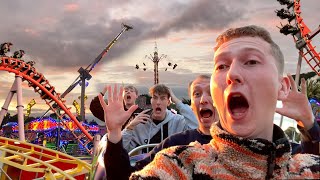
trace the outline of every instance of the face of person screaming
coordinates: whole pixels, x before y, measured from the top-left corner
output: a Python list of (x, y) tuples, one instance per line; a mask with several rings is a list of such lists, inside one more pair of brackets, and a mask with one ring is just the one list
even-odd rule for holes
[(197, 77), (192, 83), (190, 87), (191, 107), (193, 111), (196, 116), (199, 123), (199, 129), (204, 133), (209, 135), (210, 133), (210, 127), (213, 122), (217, 121), (216, 111), (214, 107), (213, 106), (212, 100), (210, 92), (210, 80), (209, 78)]
[(234, 135), (251, 138), (261, 138), (268, 139), (272, 138), (273, 120), (277, 101), (282, 90), (282, 83), (283, 77), (279, 76), (275, 58), (272, 54), (270, 44), (258, 37), (243, 37), (233, 39), (221, 45), (215, 53), (214, 62), (214, 67), (211, 79), (211, 92), (215, 106), (219, 114), (221, 126), (225, 130)]
[(165, 118), (166, 114), (167, 107), (170, 105), (170, 101), (169, 98), (167, 94), (162, 94), (154, 93), (151, 99), (151, 103), (153, 111), (152, 114), (152, 119), (157, 120), (163, 120)]
[(137, 100), (137, 95), (135, 90), (132, 88), (125, 88), (123, 92), (123, 97), (125, 106), (127, 107), (125, 108), (128, 108), (135, 104), (136, 98)]

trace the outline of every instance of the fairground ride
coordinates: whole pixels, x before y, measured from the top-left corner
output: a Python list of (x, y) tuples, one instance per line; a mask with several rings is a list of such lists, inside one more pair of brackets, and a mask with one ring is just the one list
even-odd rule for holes
[[(71, 120), (78, 127), (69, 130), (81, 146), (85, 148), (88, 153), (92, 154), (95, 146), (86, 146), (91, 142), (95, 145), (93, 138), (70, 111), (71, 107), (66, 106), (64, 97), (70, 92), (80, 83), (82, 83), (82, 107), (84, 100), (84, 80), (88, 80), (92, 77), (89, 73), (97, 64), (124, 32), (133, 28), (123, 24), (122, 30), (108, 45), (102, 52), (86, 69), (82, 68), (79, 69), (79, 76), (65, 92), (61, 94), (56, 91), (55, 87), (51, 85), (48, 79), (34, 67), (35, 63), (32, 61), (26, 62), (21, 59), (24, 54), (23, 50), (16, 51), (12, 57), (6, 56), (13, 44), (9, 42), (1, 44), (0, 55), (0, 71), (4, 71), (15, 74), (15, 79), (10, 90), (3, 106), (0, 112), (0, 125), (8, 109), (8, 107), (14, 94), (17, 93), (18, 128), (19, 140), (17, 140), (0, 137), (0, 179), (34, 179), (38, 178), (43, 179), (82, 179), (86, 178), (91, 170), (91, 165), (72, 156), (33, 144), (25, 142), (23, 106), (22, 101), (22, 81), (27, 82), (29, 87), (34, 89), (35, 93), (40, 95), (41, 99), (46, 103), (50, 111), (54, 112), (64, 127), (70, 128), (67, 124), (66, 119)], [(76, 129), (82, 131), (77, 134)]]

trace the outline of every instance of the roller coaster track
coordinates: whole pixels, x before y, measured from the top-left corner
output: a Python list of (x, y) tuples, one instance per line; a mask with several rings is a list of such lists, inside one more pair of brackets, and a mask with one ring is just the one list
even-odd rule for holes
[[(296, 44), (297, 49), (299, 49), (299, 53), (315, 73), (319, 76), (320, 76), (320, 58), (319, 53), (315, 50), (316, 46), (312, 46), (312, 38), (314, 38), (320, 31), (320, 24), (317, 29), (313, 31), (310, 30), (306, 24), (305, 24), (301, 15), (301, 9), (300, 0), (295, 0), (292, 2), (289, 0), (278, 0), (282, 5), (286, 4), (288, 10), (284, 10), (284, 11), (288, 11), (286, 13), (287, 17), (283, 16), (282, 19), (287, 18), (288, 18), (289, 24), (286, 26), (291, 28), (291, 30), (286, 33), (284, 33), (285, 35), (289, 34), (289, 33), (293, 35), (294, 40)], [(293, 19), (290, 14), (294, 15), (294, 17), (295, 21), (293, 25), (290, 24)], [(294, 31), (297, 27), (298, 31)], [(283, 9), (282, 10), (279, 11), (283, 11)]]
[[(70, 131), (80, 144), (91, 154), (92, 152), (92, 147), (86, 146), (93, 141), (93, 138), (83, 126), (79, 122), (76, 118), (70, 111), (71, 107), (67, 107), (65, 104), (65, 100), (61, 98), (59, 93), (56, 92), (54, 86), (52, 86), (42, 73), (38, 72), (34, 67), (27, 63), (22, 60), (10, 57), (4, 56), (0, 58), (0, 70), (6, 71), (10, 73), (14, 73), (16, 76), (20, 76), (24, 80), (28, 82), (29, 87), (32, 87), (36, 93), (38, 93), (40, 96), (50, 108), (57, 116), (60, 120)], [(68, 125), (67, 127), (66, 121), (64, 117), (68, 117), (73, 120), (77, 127), (81, 130), (80, 134), (75, 132), (76, 128), (71, 130)]]
[(295, 0), (294, 3), (294, 10), (296, 17), (296, 23), (300, 30), (301, 38), (302, 39), (298, 39), (298, 37), (294, 36), (294, 39), (297, 44), (297, 45), (302, 42), (303, 44), (306, 43), (306, 46), (302, 47), (304, 48), (300, 53), (300, 54), (309, 65), (312, 69), (313, 71), (317, 73), (318, 76), (320, 76), (320, 59), (319, 54), (315, 49), (316, 47), (312, 45), (312, 43), (311, 39), (318, 33), (319, 33), (320, 28), (320, 24), (318, 28), (314, 33), (310, 31), (310, 30), (307, 26), (303, 21), (301, 14), (300, 4), (300, 0)]
[(38, 178), (43, 179), (85, 179), (86, 175), (91, 171), (91, 165), (83, 161), (63, 153), (42, 147), (37, 145), (2, 137), (0, 137), (0, 160), (3, 164), (1, 168), (7, 173), (0, 174), (0, 179), (5, 179), (5, 177), (12, 177), (20, 179), (34, 179)]

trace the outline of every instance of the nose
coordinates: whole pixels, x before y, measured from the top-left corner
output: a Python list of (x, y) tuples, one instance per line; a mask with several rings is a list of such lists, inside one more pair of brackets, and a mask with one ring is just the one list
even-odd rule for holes
[(211, 98), (211, 95), (207, 93), (203, 93), (200, 100), (200, 104), (208, 104)]
[(243, 83), (243, 79), (241, 75), (241, 69), (240, 65), (236, 62), (235, 62), (231, 64), (228, 71), (226, 80), (228, 85), (233, 83), (237, 83), (239, 84)]

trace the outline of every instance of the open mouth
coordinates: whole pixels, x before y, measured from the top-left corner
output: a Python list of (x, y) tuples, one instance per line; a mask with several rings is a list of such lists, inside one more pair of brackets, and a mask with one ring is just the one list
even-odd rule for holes
[(155, 112), (161, 112), (161, 108), (159, 107), (158, 106), (155, 110)]
[(233, 116), (237, 117), (241, 117), (244, 116), (247, 111), (249, 107), (248, 101), (247, 100), (243, 95), (239, 93), (234, 93), (236, 94), (230, 94), (228, 98), (228, 107), (232, 115)]
[(131, 98), (131, 96), (129, 95), (127, 95), (127, 100), (130, 100)]
[(213, 114), (212, 110), (208, 109), (201, 109), (200, 112), (200, 116), (203, 118), (210, 118)]

